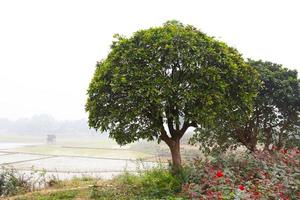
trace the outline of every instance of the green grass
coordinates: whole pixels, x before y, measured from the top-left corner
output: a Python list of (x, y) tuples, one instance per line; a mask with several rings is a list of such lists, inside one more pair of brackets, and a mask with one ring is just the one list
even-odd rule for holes
[(181, 180), (174, 176), (169, 170), (160, 167), (149, 171), (141, 172), (138, 174), (132, 174), (125, 172), (111, 180), (97, 180), (87, 177), (79, 179), (73, 179), (69, 181), (58, 181), (54, 183), (50, 189), (44, 190), (37, 192), (30, 193), (20, 196), (13, 197), (12, 199), (19, 200), (58, 200), (62, 199), (66, 200), (77, 199), (83, 199), (112, 200), (116, 199), (121, 200), (161, 199), (176, 200), (182, 200), (188, 198), (181, 193), (180, 194), (182, 184)]
[(31, 195), (21, 197), (13, 198), (16, 200), (63, 200), (69, 200), (77, 198), (84, 199), (88, 199), (89, 193), (88, 189), (77, 189), (73, 190), (60, 191), (52, 192), (50, 191), (46, 193), (45, 192), (35, 193)]
[(65, 200), (78, 198), (81, 199), (91, 199), (89, 198), (90, 194), (90, 190), (88, 186), (97, 184), (97, 182), (102, 182), (101, 180), (97, 180), (93, 178), (89, 177), (76, 178), (76, 176), (74, 179), (62, 181), (60, 180), (53, 180), (50, 187), (44, 190), (39, 191), (17, 196), (11, 197), (11, 199), (18, 200), (54, 200), (67, 199)]
[[(65, 191), (63, 192), (59, 192), (48, 194), (50, 195), (36, 194), (31, 196), (30, 199), (44, 200), (53, 199), (72, 199), (76, 197), (76, 195), (77, 191)], [(25, 198), (25, 197), (23, 198), (16, 198), (19, 200), (25, 199), (29, 199), (30, 198)]]

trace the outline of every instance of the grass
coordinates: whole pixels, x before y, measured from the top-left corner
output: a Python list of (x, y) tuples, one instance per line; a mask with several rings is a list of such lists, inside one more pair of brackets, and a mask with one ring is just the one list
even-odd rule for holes
[(63, 199), (67, 200), (76, 199), (97, 199), (102, 200), (118, 199), (122, 200), (147, 199), (167, 199), (171, 200), (180, 199), (187, 199), (184, 195), (180, 193), (182, 182), (169, 171), (161, 167), (159, 167), (154, 169), (136, 174), (131, 174), (126, 172), (110, 180), (98, 180), (88, 177), (79, 179), (77, 178), (67, 181), (60, 181), (54, 182), (52, 186), (48, 189), (19, 196), (12, 197), (11, 199), (18, 200), (56, 200)]
[(9, 199), (14, 200), (52, 200), (67, 199), (65, 200), (77, 198), (84, 199), (89, 199), (90, 191), (89, 186), (92, 185), (97, 184), (97, 182), (101, 182), (101, 180), (97, 180), (93, 178), (89, 177), (77, 178), (75, 177), (74, 179), (62, 181), (60, 180), (52, 180), (48, 183), (51, 183), (49, 187), (49, 188), (39, 191), (27, 193), (27, 194), (10, 197)]
[(58, 200), (65, 199), (65, 200), (78, 198), (83, 199), (87, 199), (86, 196), (88, 196), (88, 190), (86, 189), (76, 189), (72, 190), (69, 190), (53, 192), (44, 192), (36, 193), (26, 196), (14, 198), (16, 200)]

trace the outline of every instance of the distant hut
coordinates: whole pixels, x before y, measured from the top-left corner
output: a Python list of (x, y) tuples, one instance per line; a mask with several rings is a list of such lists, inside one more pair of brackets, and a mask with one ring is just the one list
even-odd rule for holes
[(56, 142), (56, 135), (52, 134), (51, 135), (47, 135), (47, 144), (55, 144)]

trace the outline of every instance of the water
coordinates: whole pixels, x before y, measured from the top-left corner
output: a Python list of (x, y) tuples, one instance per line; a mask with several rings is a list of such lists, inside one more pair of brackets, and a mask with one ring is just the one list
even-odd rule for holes
[(22, 147), (32, 145), (39, 145), (35, 143), (22, 143), (4, 142), (0, 142), (0, 158), (0, 167), (11, 167), (15, 168), (18, 172), (24, 172), (27, 174), (34, 171), (37, 172), (41, 172), (46, 171), (48, 177), (54, 176), (60, 179), (69, 179), (73, 177), (91, 176), (97, 178), (110, 178), (121, 173), (125, 171), (135, 172), (141, 170), (149, 169), (154, 167), (159, 164), (155, 162), (139, 162), (135, 160), (118, 158), (120, 159), (101, 158), (97, 158), (81, 156), (72, 156), (55, 155), (39, 154), (39, 152), (35, 153), (28, 153), (14, 152), (14, 148)]
[[(131, 160), (113, 159), (90, 158), (80, 157), (52, 156), (36, 155), (31, 155), (20, 153), (14, 154), (0, 155), (0, 166), (11, 167), (15, 168), (18, 172), (45, 172), (48, 177), (54, 176), (62, 180), (67, 179), (74, 177), (80, 177), (89, 176), (97, 178), (102, 177), (100, 178), (109, 179), (125, 171), (132, 172), (136, 172), (142, 170), (146, 170), (158, 166), (159, 164), (155, 162), (143, 162)], [(37, 175), (38, 173), (33, 174)]]

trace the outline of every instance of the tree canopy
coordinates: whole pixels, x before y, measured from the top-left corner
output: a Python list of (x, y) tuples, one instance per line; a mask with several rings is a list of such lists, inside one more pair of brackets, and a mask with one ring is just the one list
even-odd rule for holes
[(170, 148), (174, 165), (180, 165), (179, 140), (189, 127), (204, 127), (215, 123), (217, 118), (225, 118), (237, 121), (242, 120), (251, 107), (253, 98), (256, 94), (258, 85), (257, 74), (254, 69), (244, 62), (243, 58), (237, 50), (205, 34), (191, 25), (184, 25), (176, 21), (169, 21), (162, 26), (138, 31), (130, 37), (116, 35), (107, 58), (97, 63), (95, 73), (88, 90), (88, 99), (86, 105), (86, 110), (89, 114), (89, 126), (102, 131), (109, 131), (110, 136), (122, 145), (136, 141), (140, 139), (165, 141)]
[(279, 148), (285, 147), (290, 145), (299, 146), (300, 142), (299, 124), (300, 100), (300, 81), (297, 76), (297, 71), (288, 69), (279, 64), (269, 62), (248, 60), (248, 64), (258, 71), (260, 79), (262, 83), (258, 95), (253, 103), (253, 112), (249, 113), (248, 120), (238, 124), (234, 121), (224, 119), (219, 121), (214, 127), (206, 128), (199, 128), (197, 133), (192, 140), (192, 143), (196, 143), (200, 141), (202, 149), (206, 151), (210, 149), (213, 146), (222, 151), (229, 147), (235, 147), (239, 145), (245, 145), (249, 150), (254, 151), (258, 143), (264, 144), (266, 151), (271, 144)]

